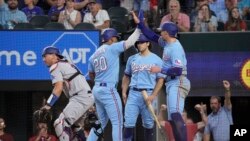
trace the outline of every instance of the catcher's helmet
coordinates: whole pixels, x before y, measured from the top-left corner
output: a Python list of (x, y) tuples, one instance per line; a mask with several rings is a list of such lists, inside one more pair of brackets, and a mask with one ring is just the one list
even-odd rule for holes
[(177, 25), (175, 23), (171, 22), (166, 22), (162, 24), (159, 29), (160, 31), (164, 31), (168, 32), (169, 36), (173, 37), (177, 37), (178, 29)]
[(134, 46), (137, 47), (137, 44), (140, 43), (147, 42), (151, 42), (149, 40), (145, 35), (141, 34), (140, 35), (138, 39), (135, 43)]
[(51, 46), (47, 46), (49, 47), (45, 47), (43, 50), (42, 54), (43, 58), (46, 54), (55, 54), (61, 59), (65, 58), (61, 55), (61, 54), (58, 48)]
[(106, 42), (113, 37), (121, 38), (119, 37), (121, 36), (119, 36), (117, 31), (116, 30), (112, 28), (109, 28), (107, 29), (103, 32), (102, 37), (103, 42)]

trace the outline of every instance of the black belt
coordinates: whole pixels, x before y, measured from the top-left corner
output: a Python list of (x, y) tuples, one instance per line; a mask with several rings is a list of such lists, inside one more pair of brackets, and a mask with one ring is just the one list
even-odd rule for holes
[(148, 88), (138, 88), (132, 87), (131, 89), (135, 91), (139, 91), (140, 92), (144, 90), (147, 91), (152, 91), (154, 89)]

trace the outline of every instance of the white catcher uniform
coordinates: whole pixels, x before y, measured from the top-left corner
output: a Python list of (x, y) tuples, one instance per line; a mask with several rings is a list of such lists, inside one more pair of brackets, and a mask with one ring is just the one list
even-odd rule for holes
[(50, 68), (50, 72), (53, 86), (56, 82), (64, 81), (63, 82), (63, 91), (67, 98), (69, 98), (69, 102), (64, 109), (57, 120), (54, 123), (55, 130), (58, 137), (59, 137), (60, 141), (70, 141), (72, 138), (69, 129), (73, 124), (77, 125), (76, 121), (94, 104), (94, 100), (93, 96), (91, 92), (91, 89), (84, 76), (83, 76), (75, 65), (71, 64), (67, 61), (62, 60), (55, 64), (53, 64)]

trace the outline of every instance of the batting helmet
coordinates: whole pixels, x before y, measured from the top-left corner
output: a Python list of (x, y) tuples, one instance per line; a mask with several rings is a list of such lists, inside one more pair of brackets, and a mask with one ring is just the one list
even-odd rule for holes
[(43, 50), (42, 54), (43, 58), (46, 54), (56, 54), (60, 59), (64, 58), (61, 54), (58, 48), (51, 46), (47, 46), (49, 47), (45, 47)]
[(164, 31), (168, 32), (169, 36), (173, 37), (177, 37), (178, 29), (177, 25), (175, 23), (171, 22), (166, 22), (162, 24), (159, 29), (160, 31)]
[(147, 42), (151, 42), (149, 40), (145, 35), (141, 34), (140, 35), (138, 39), (135, 43), (136, 44), (134, 44), (136, 48), (137, 46), (137, 44), (140, 43)]
[(103, 32), (102, 37), (103, 42), (106, 42), (113, 37), (121, 38), (119, 37), (121, 36), (119, 36), (117, 31), (116, 30), (112, 28), (109, 28), (107, 29)]

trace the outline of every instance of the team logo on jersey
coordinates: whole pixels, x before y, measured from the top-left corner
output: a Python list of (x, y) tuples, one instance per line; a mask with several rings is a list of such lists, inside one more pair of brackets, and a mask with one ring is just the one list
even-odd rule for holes
[(181, 60), (177, 59), (175, 61), (176, 66), (177, 65), (182, 65)]
[(152, 66), (155, 66), (152, 64), (139, 64), (133, 63), (131, 64), (132, 68), (132, 72), (134, 73), (138, 71), (148, 70), (149, 71)]
[(248, 59), (242, 66), (240, 74), (241, 81), (246, 88), (250, 89), (250, 59)]

